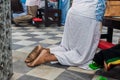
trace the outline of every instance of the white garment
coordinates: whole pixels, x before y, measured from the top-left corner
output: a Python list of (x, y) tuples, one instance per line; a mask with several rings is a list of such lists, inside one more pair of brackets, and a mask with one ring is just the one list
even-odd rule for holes
[(101, 20), (102, 20), (104, 14), (105, 8), (105, 4), (106, 0), (73, 0), (72, 9), (76, 12), (73, 12), (73, 14), (76, 13), (80, 13), (78, 15), (86, 16), (87, 17), (96, 19), (100, 21)]
[(26, 6), (39, 6), (37, 7), (41, 8), (45, 6), (45, 1), (43, 0), (26, 0)]
[(58, 63), (59, 61), (62, 65), (79, 66), (81, 68), (88, 69), (88, 65), (92, 60), (94, 56), (96, 49), (97, 48), (100, 37), (100, 30), (101, 22), (96, 20), (96, 19), (89, 18), (87, 15), (87, 17), (78, 15), (80, 14), (78, 10), (78, 13), (76, 13), (75, 9), (71, 8), (70, 9), (68, 12), (65, 25), (64, 30), (64, 31), (61, 44), (58, 47), (50, 48), (51, 53), (55, 55), (58, 60)]

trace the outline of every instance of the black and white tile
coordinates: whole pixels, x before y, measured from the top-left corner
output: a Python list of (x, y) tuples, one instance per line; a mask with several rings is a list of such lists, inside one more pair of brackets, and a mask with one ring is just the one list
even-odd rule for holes
[[(120, 72), (120, 69), (116, 70), (119, 72), (114, 73), (114, 72), (116, 69), (113, 70), (113, 72), (109, 73), (108, 74), (107, 76), (105, 75), (106, 73), (100, 70), (99, 72), (99, 69), (96, 73), (96, 71), (89, 71), (81, 69), (77, 67), (72, 67), (60, 65), (59, 63), (51, 64), (49, 63), (43, 64), (39, 66), (32, 68), (27, 67), (25, 63), (24, 64), (24, 60), (31, 50), (36, 46), (40, 44), (41, 45), (44, 47), (51, 47), (55, 46), (59, 44), (62, 38), (63, 32), (64, 27), (47, 27), (37, 28), (33, 26), (29, 26), (31, 27), (12, 27), (12, 42), (13, 60), (13, 68), (14, 74), (11, 80), (99, 80), (97, 79), (99, 76), (103, 76), (105, 77), (109, 80), (120, 80), (120, 77), (118, 77)], [(119, 39), (120, 37), (120, 32), (119, 30), (115, 30), (114, 33), (114, 37), (113, 42), (116, 43), (117, 43), (117, 39)], [(106, 28), (103, 28), (103, 29), (102, 33), (106, 33)], [(114, 76), (110, 76), (113, 74), (112, 73), (116, 74), (114, 78)], [(115, 79), (116, 78), (118, 79)]]

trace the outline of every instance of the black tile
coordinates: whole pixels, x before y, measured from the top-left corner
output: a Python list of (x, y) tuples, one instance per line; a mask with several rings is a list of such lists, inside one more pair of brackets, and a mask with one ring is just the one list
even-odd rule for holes
[(45, 39), (37, 38), (31, 37), (33, 38), (26, 39), (26, 40), (38, 42), (43, 40)]
[(63, 37), (59, 37), (53, 36), (55, 37), (50, 37), (49, 39), (57, 40), (61, 40), (62, 38)]
[(58, 34), (52, 33), (45, 33), (44, 35), (52, 36), (56, 36)]
[(21, 48), (24, 47), (25, 47), (25, 46), (14, 44), (12, 44), (12, 50), (16, 50)]
[(37, 34), (31, 34), (29, 33), (21, 36), (33, 37), (38, 36)]
[(18, 39), (12, 39), (12, 43), (14, 43), (22, 40)]
[(44, 79), (43, 79), (36, 77), (28, 75), (24, 75), (22, 76), (18, 79), (16, 80), (46, 80)]
[(89, 74), (83, 73), (72, 71), (67, 70), (65, 71), (56, 78), (55, 80), (92, 80), (92, 79), (94, 75), (93, 74)]

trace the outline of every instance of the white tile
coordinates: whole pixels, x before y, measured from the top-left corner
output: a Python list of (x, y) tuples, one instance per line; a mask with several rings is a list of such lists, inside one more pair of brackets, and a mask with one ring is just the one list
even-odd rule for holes
[(56, 37), (62, 37), (63, 35), (64, 34), (60, 34), (56, 35)]
[(46, 39), (50, 38), (52, 36), (43, 35), (39, 35), (41, 36), (35, 36), (35, 38), (39, 38)]
[(97, 71), (93, 70), (88, 70), (82, 69), (78, 67), (69, 67), (68, 70), (70, 70), (80, 72), (89, 74), (93, 74)]
[(40, 43), (44, 43), (51, 44), (55, 44), (59, 42), (59, 40), (46, 39), (41, 41), (40, 42)]
[(25, 47), (15, 50), (18, 51), (26, 53), (30, 53), (34, 48), (34, 46), (27, 46), (29, 47)]
[(22, 76), (24, 74), (16, 73), (14, 71), (14, 73), (11, 79), (9, 80), (16, 80)]
[(52, 31), (48, 33), (58, 34), (62, 34), (62, 32), (60, 31), (55, 32), (57, 31), (54, 32)]
[(15, 35), (17, 36), (12, 36), (12, 39), (18, 39), (23, 40), (31, 38), (32, 37), (23, 36), (19, 36)]
[(12, 33), (12, 35), (18, 36), (27, 34), (28, 33), (18, 32), (14, 32), (16, 33)]
[(46, 33), (47, 32), (31, 32), (31, 34), (33, 34), (42, 35)]
[(46, 27), (45, 31), (56, 31), (56, 29), (54, 28), (49, 28), (51, 27), (47, 28)]
[(16, 60), (25, 60), (26, 56), (27, 58), (28, 53), (17, 51), (12, 51), (13, 60), (15, 61)]
[(32, 44), (36, 43), (36, 42), (25, 40), (21, 40), (23, 41), (19, 41), (15, 43), (14, 44), (26, 46), (32, 45)]
[(61, 73), (65, 71), (65, 69), (64, 69), (53, 67), (48, 66), (44, 65), (41, 65), (39, 66), (27, 73), (27, 75), (31, 75), (37, 77), (49, 80), (55, 80), (55, 78), (59, 76)]

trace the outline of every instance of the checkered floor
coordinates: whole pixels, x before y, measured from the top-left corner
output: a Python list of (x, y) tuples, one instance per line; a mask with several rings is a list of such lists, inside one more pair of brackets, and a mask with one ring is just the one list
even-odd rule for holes
[[(107, 80), (120, 80), (119, 74), (120, 72), (120, 67), (116, 67), (110, 71), (108, 72), (104, 72), (103, 70), (93, 71), (89, 71), (81, 69), (77, 67), (75, 67), (63, 66), (57, 63), (58, 64), (53, 63), (55, 64), (46, 63), (48, 64), (43, 64), (39, 66), (32, 68), (27, 67), (25, 63), (24, 64), (24, 60), (28, 54), (35, 46), (39, 44), (43, 46), (44, 47), (52, 47), (58, 45), (60, 43), (63, 32), (63, 27), (49, 26), (51, 27), (43, 27), (37, 28), (33, 26), (28, 26), (30, 27), (12, 27), (12, 38), (13, 60), (13, 68), (14, 74), (11, 80), (99, 80), (101, 79), (95, 79), (100, 77), (98, 76), (103, 76), (107, 78)], [(112, 41), (115, 43), (117, 43), (118, 38), (120, 37), (119, 33), (120, 31), (116, 30), (114, 36), (115, 34), (115, 39)], [(103, 30), (103, 34), (106, 30), (106, 29), (105, 27)]]

